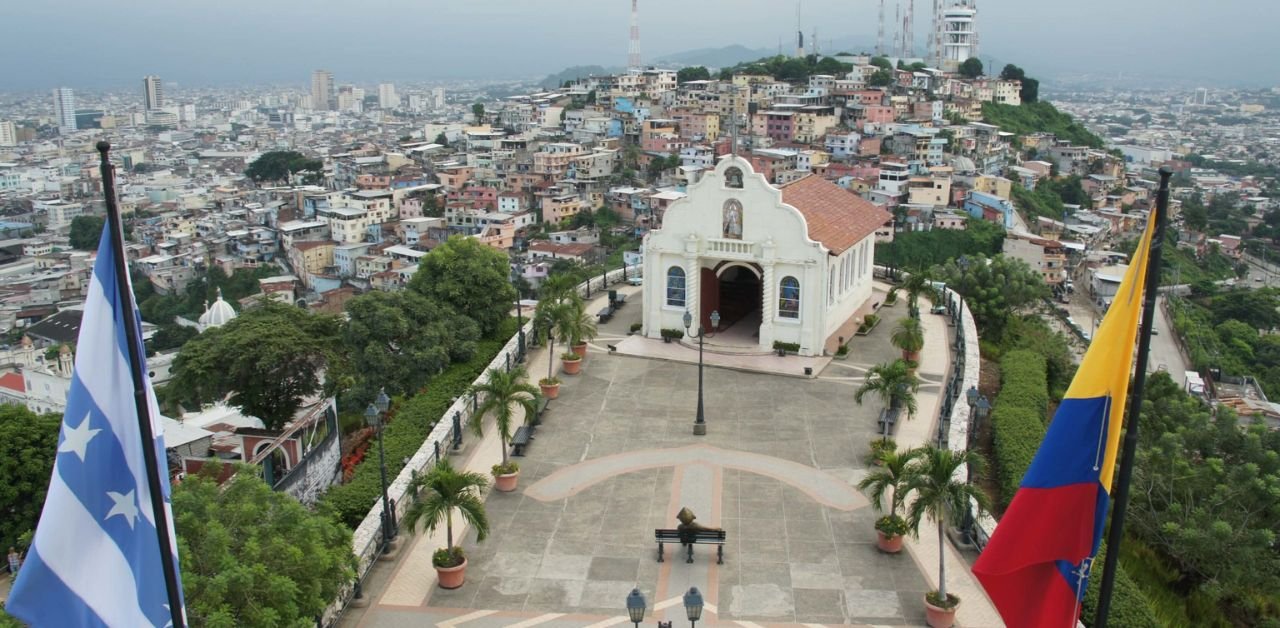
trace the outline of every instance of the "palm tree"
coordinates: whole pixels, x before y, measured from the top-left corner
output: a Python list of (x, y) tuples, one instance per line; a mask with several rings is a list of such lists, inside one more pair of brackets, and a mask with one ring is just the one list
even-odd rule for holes
[(909, 317), (919, 318), (918, 297), (922, 294), (936, 302), (936, 292), (930, 279), (924, 271), (917, 271), (910, 274), (903, 282), (901, 288), (908, 294), (908, 303)]
[(446, 549), (451, 555), (455, 553), (452, 528), (452, 513), (456, 509), (465, 521), (477, 531), (477, 541), (483, 541), (489, 533), (489, 524), (480, 492), (488, 483), (487, 478), (479, 473), (454, 470), (448, 458), (442, 458), (429, 472), (414, 479), (410, 487), (414, 495), (423, 488), (428, 489), (428, 495), (416, 501), (406, 510), (402, 523), (413, 533), (419, 522), (423, 522), (427, 531), (433, 531), (443, 519), (446, 526)]
[(924, 344), (924, 339), (921, 321), (917, 318), (908, 317), (900, 320), (890, 339), (892, 345), (901, 350), (903, 359), (910, 361), (918, 361), (919, 353), (922, 349)]
[(909, 417), (913, 416), (917, 408), (915, 393), (919, 391), (920, 381), (911, 371), (910, 365), (904, 360), (899, 359), (892, 362), (877, 365), (868, 370), (864, 382), (855, 393), (855, 402), (861, 405), (866, 394), (872, 393), (880, 397), (886, 408), (906, 408)]
[[(926, 516), (936, 522), (939, 547), (945, 547), (944, 534), (947, 520), (951, 513), (962, 513), (967, 511), (971, 500), (977, 503), (979, 510), (990, 508), (990, 502), (985, 493), (971, 483), (958, 480), (955, 475), (962, 465), (968, 465), (971, 474), (981, 473), (984, 461), (976, 451), (954, 452), (949, 449), (926, 446), (908, 471), (906, 487), (908, 493), (915, 493), (908, 512), (908, 526), (918, 538), (920, 524)], [(945, 574), (945, 552), (939, 552), (939, 587), (935, 606), (952, 607), (960, 600), (953, 601), (946, 591)]]
[(906, 494), (905, 486), (909, 478), (910, 464), (921, 452), (920, 448), (901, 451), (892, 449), (880, 451), (878, 458), (880, 465), (861, 480), (858, 486), (860, 490), (870, 490), (872, 505), (877, 512), (883, 512), (883, 498), (886, 491), (892, 490), (890, 502), (889, 515), (896, 517), (898, 508), (903, 505)]
[(567, 342), (570, 338), (564, 331), (566, 322), (574, 312), (574, 305), (572, 301), (561, 301), (545, 298), (539, 302), (534, 314), (534, 327), (535, 337), (540, 342), (547, 342), (549, 351), (547, 381), (553, 380), (555, 356), (554, 345), (556, 341)]
[(586, 311), (582, 302), (574, 304), (572, 313), (563, 323), (568, 342), (572, 345), (584, 344), (595, 338), (598, 330), (596, 320)]
[(537, 414), (537, 401), (538, 389), (524, 381), (527, 373), (522, 366), (508, 371), (495, 368), (489, 370), (486, 382), (472, 387), (473, 394), (483, 395), (483, 399), (470, 419), (470, 426), (477, 436), (482, 436), (483, 432), (482, 424), (485, 417), (491, 413), (494, 417), (502, 445), (502, 467), (508, 467), (507, 445), (512, 435), (512, 425), (516, 409), (522, 409), (527, 423)]

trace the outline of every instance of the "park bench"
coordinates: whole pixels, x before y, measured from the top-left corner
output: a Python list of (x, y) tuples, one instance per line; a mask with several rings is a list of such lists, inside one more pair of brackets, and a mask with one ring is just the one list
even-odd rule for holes
[(688, 552), (686, 563), (693, 563), (693, 544), (712, 544), (717, 545), (717, 564), (723, 564), (723, 547), (726, 540), (726, 532), (722, 530), (689, 530), (667, 529), (655, 529), (655, 540), (658, 544), (658, 562), (664, 562), (664, 544), (669, 543), (674, 543), (678, 542), (687, 547)]
[(878, 423), (881, 435), (887, 437), (892, 435), (892, 431), (897, 419), (900, 410), (896, 408), (883, 408), (879, 416)]
[(614, 309), (610, 306), (606, 306), (598, 312), (597, 317), (599, 322), (602, 323), (608, 322), (612, 317), (614, 313)]
[(520, 457), (524, 457), (524, 450), (528, 445), (532, 439), (532, 430), (530, 426), (520, 426), (511, 439), (512, 452), (512, 456)]
[(532, 419), (533, 420), (528, 421), (528, 424), (535, 427), (541, 423), (541, 418), (549, 406), (550, 399), (542, 396), (537, 397), (537, 403), (536, 410)]

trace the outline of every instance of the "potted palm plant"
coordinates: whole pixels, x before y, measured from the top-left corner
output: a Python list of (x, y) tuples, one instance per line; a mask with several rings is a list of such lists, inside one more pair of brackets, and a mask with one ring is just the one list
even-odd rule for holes
[(560, 356), (564, 373), (568, 375), (576, 375), (580, 373), (582, 357), (573, 351), (569, 351), (564, 353)]
[(869, 490), (873, 508), (878, 512), (883, 512), (884, 493), (890, 490), (889, 513), (878, 520), (875, 525), (878, 549), (887, 553), (897, 553), (901, 551), (903, 541), (902, 537), (908, 530), (907, 522), (897, 512), (904, 502), (911, 461), (921, 453), (919, 449), (899, 451), (894, 448), (881, 448), (878, 453), (878, 466), (859, 482), (858, 488), (862, 490)]
[(427, 494), (414, 502), (405, 512), (402, 523), (411, 533), (416, 532), (418, 523), (422, 521), (427, 531), (434, 531), (442, 520), (446, 527), (446, 547), (438, 549), (433, 555), (432, 561), (438, 576), (439, 586), (448, 589), (456, 589), (464, 584), (467, 561), (461, 548), (453, 544), (452, 511), (457, 510), (462, 518), (476, 530), (478, 543), (486, 539), (489, 531), (489, 524), (480, 493), (487, 484), (487, 480), (482, 474), (454, 470), (448, 459), (444, 457), (427, 473), (414, 478), (409, 490), (416, 496), (423, 488), (427, 489)]
[(900, 320), (890, 339), (891, 344), (902, 351), (902, 358), (907, 361), (918, 362), (924, 343), (923, 331), (921, 321), (917, 318), (908, 317)]
[(909, 418), (913, 416), (917, 408), (915, 393), (919, 391), (920, 381), (911, 371), (910, 364), (901, 359), (877, 365), (869, 369), (863, 383), (855, 393), (854, 399), (860, 406), (867, 393), (878, 395), (886, 408), (893, 409), (906, 409)]
[(573, 309), (574, 310), (565, 321), (565, 330), (571, 345), (571, 350), (581, 358), (585, 359), (589, 341), (595, 338), (597, 334), (597, 323), (585, 309), (582, 303), (578, 301)]
[(538, 389), (523, 381), (527, 373), (523, 366), (507, 371), (500, 369), (490, 369), (486, 381), (473, 387), (473, 392), (484, 397), (470, 419), (470, 426), (477, 436), (483, 436), (483, 419), (490, 414), (494, 417), (501, 444), (502, 462), (492, 468), (495, 490), (509, 492), (516, 490), (519, 471), (518, 465), (508, 459), (508, 446), (513, 432), (512, 428), (517, 408), (522, 410), (525, 422), (530, 422), (536, 414)]
[[(907, 471), (906, 491), (915, 495), (908, 511), (907, 522), (911, 532), (918, 537), (921, 524), (927, 516), (936, 524), (939, 547), (945, 547), (945, 530), (951, 513), (965, 513), (971, 502), (976, 502), (979, 509), (988, 509), (990, 505), (986, 494), (973, 484), (957, 479), (956, 475), (961, 466), (968, 465), (970, 473), (979, 473), (983, 467), (983, 459), (974, 451), (960, 452), (929, 446), (921, 451)], [(946, 591), (945, 566), (945, 552), (939, 552), (938, 590), (925, 594), (926, 616), (928, 625), (934, 628), (947, 628), (953, 625), (960, 598)]]
[(936, 301), (936, 292), (931, 281), (926, 273), (918, 271), (910, 274), (902, 283), (901, 289), (907, 293), (908, 299), (908, 313), (911, 318), (919, 318), (918, 299), (920, 295), (924, 295), (932, 300)]
[(555, 399), (558, 395), (560, 380), (554, 376), (555, 356), (555, 343), (558, 338), (563, 341), (562, 328), (562, 322), (568, 318), (572, 310), (572, 301), (567, 299), (558, 301), (553, 299), (546, 299), (540, 301), (534, 313), (534, 335), (537, 342), (548, 344), (548, 357), (547, 376), (539, 381), (543, 394), (549, 399)]

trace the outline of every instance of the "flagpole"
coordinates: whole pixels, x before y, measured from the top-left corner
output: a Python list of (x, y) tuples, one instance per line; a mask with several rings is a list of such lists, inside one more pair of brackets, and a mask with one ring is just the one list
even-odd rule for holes
[(1139, 420), (1144, 392), (1150, 342), (1156, 308), (1156, 298), (1161, 278), (1164, 235), (1168, 220), (1169, 186), (1172, 171), (1162, 166), (1155, 212), (1156, 227), (1151, 243), (1145, 285), (1141, 332), (1138, 339), (1138, 352), (1133, 386), (1128, 396), (1129, 405), (1123, 449), (1115, 490), (1114, 508), (1107, 540), (1107, 552), (1093, 628), (1106, 628), (1123, 535), (1123, 530), (1139, 432)]
[[(114, 169), (109, 160), (110, 143), (101, 140), (96, 146), (100, 154), (100, 168), (107, 213), (119, 301), (123, 320), (133, 387), (133, 394), (141, 437), (152, 510), (156, 527), (162, 565), (173, 628), (184, 628), (185, 622), (182, 599), (178, 584), (177, 563), (173, 544), (171, 540), (168, 512), (165, 506), (163, 485), (160, 471), (144, 377), (143, 359), (139, 352), (142, 345), (130, 285), (124, 245), (123, 228), (115, 188)], [(145, 587), (150, 583), (138, 583), (139, 587)]]

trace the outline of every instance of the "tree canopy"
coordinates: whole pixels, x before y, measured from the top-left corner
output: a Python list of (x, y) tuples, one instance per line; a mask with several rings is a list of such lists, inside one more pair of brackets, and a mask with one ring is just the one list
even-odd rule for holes
[(972, 219), (966, 221), (964, 231), (937, 229), (926, 231), (913, 231), (896, 234), (893, 242), (876, 244), (875, 259), (877, 264), (910, 270), (923, 270), (961, 256), (982, 254), (990, 256), (1000, 253), (1005, 235), (1004, 228), (994, 222)]
[(348, 302), (346, 310), (349, 320), (343, 331), (343, 341), (348, 350), (349, 365), (354, 375), (354, 389), (347, 394), (356, 396), (362, 405), (375, 396), (379, 387), (384, 387), (391, 395), (406, 395), (411, 394), (451, 363), (469, 360), (475, 352), (480, 333), (476, 322), (413, 291), (389, 292), (373, 291)]
[(444, 243), (434, 249), (421, 260), (418, 271), (409, 282), (409, 289), (454, 308), (458, 313), (476, 322), (482, 335), (492, 334), (514, 306), (515, 290), (511, 284), (511, 271), (508, 258), (504, 253), (482, 244), (477, 239), (452, 236)]
[(265, 300), (224, 326), (208, 330), (185, 344), (173, 364), (174, 376), (165, 389), (167, 402), (210, 402), (230, 395), (227, 401), (249, 415), (260, 418), (268, 429), (278, 429), (291, 420), (304, 398), (321, 392), (323, 371), (336, 361), (336, 348), (339, 335), (339, 320), (334, 316), (313, 314), (298, 308)]
[(308, 183), (318, 182), (323, 176), (323, 162), (319, 159), (308, 158), (297, 151), (274, 151), (265, 153), (249, 165), (244, 174), (257, 183), (268, 182), (287, 182), (295, 173), (307, 173), (303, 180)]
[(1073, 117), (1058, 110), (1049, 102), (1028, 102), (1024, 100), (1022, 106), (1017, 106), (990, 102), (982, 104), (982, 114), (985, 121), (1000, 127), (1001, 130), (1021, 135), (1043, 132), (1052, 133), (1059, 139), (1075, 144), (1101, 149), (1104, 145), (1103, 140), (1075, 121)]
[(5, 478), (0, 484), (0, 535), (0, 547), (23, 546), (38, 522), (52, 470), (62, 417), (54, 414), (38, 415), (21, 406), (10, 404), (0, 404), (0, 477)]
[(105, 218), (101, 216), (87, 215), (81, 215), (73, 218), (70, 228), (69, 237), (71, 247), (78, 250), (97, 250), (105, 222)]
[(242, 468), (220, 487), (213, 479), (219, 465), (209, 464), (207, 473), (188, 477), (173, 490), (172, 499), (185, 600), (192, 625), (213, 628), (231, 628), (241, 626), (310, 626), (336, 596), (340, 586), (354, 576), (354, 560), (351, 550), (351, 532), (331, 517), (311, 512), (286, 493), (274, 491), (249, 467)]
[(1021, 260), (1001, 255), (988, 258), (983, 254), (950, 261), (929, 271), (930, 276), (945, 283), (963, 296), (983, 334), (989, 333), (998, 339), (1010, 317), (1017, 309), (1028, 305), (1047, 294), (1048, 290), (1040, 274)]
[(677, 79), (678, 83), (683, 83), (696, 80), (710, 80), (711, 76), (709, 70), (705, 67), (697, 66), (683, 68), (677, 71)]
[(982, 62), (976, 57), (970, 57), (959, 66), (959, 74), (967, 78), (977, 78), (982, 76), (984, 69)]
[(878, 69), (868, 79), (868, 85), (874, 87), (885, 87), (893, 84), (894, 80), (894, 75), (892, 70), (884, 69)]

